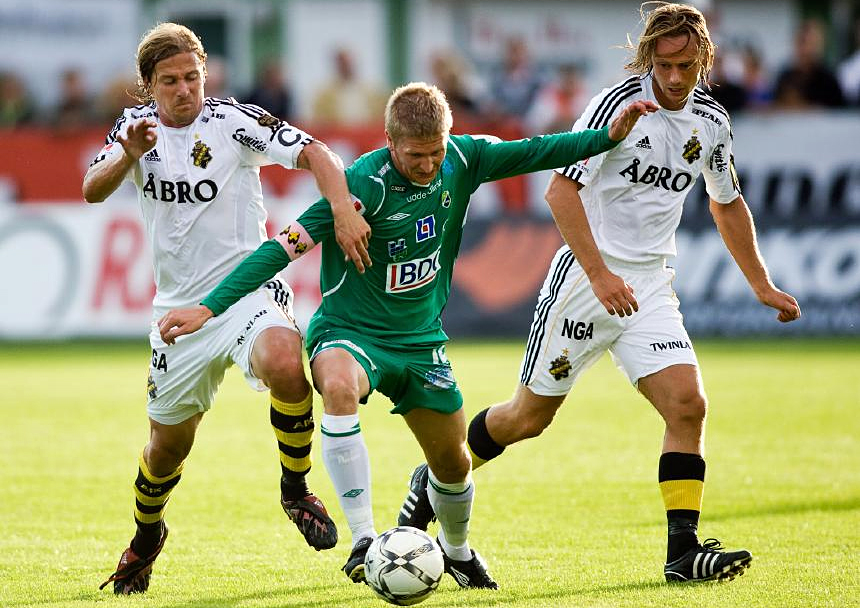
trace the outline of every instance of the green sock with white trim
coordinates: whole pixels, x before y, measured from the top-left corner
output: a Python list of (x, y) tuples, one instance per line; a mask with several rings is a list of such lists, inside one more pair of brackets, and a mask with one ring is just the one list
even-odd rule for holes
[(321, 422), (321, 447), (323, 460), (352, 533), (353, 546), (360, 538), (376, 536), (373, 519), (371, 497), (371, 478), (369, 457), (361, 432), (358, 415), (338, 416), (323, 414)]

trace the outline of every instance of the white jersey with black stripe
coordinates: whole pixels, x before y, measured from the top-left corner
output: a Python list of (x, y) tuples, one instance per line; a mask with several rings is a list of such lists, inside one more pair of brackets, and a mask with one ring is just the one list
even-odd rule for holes
[(135, 184), (153, 257), (156, 288), (153, 313), (156, 319), (168, 309), (196, 304), (242, 260), (266, 239), (265, 223), (267, 215), (263, 206), (259, 167), (275, 163), (295, 169), (300, 152), (312, 139), (308, 134), (272, 116), (258, 106), (238, 103), (232, 99), (206, 98), (202, 113), (187, 127), (173, 128), (162, 125), (154, 104), (125, 109), (106, 139), (106, 145), (93, 162), (99, 162), (112, 155), (123, 153), (116, 139), (117, 134), (126, 131), (130, 124), (147, 117), (157, 122), (157, 143), (125, 176)]
[[(732, 162), (732, 135), (728, 114), (713, 98), (700, 88), (696, 88), (683, 108), (677, 111), (663, 109), (641, 118), (626, 139), (610, 151), (555, 171), (583, 184), (580, 193), (597, 246), (604, 254), (629, 262), (648, 262), (676, 254), (675, 235), (681, 217), (683, 203), (699, 174), (704, 174), (708, 195), (716, 201), (727, 205), (741, 195)], [(632, 101), (654, 99), (652, 76), (631, 77), (603, 91), (593, 98), (572, 129), (600, 128), (609, 123)]]

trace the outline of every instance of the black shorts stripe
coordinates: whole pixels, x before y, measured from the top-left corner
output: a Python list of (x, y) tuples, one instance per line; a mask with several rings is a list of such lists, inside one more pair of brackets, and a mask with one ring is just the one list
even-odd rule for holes
[(298, 447), (290, 446), (278, 441), (278, 445), (280, 452), (295, 459), (301, 459), (307, 457), (311, 452), (311, 442), (304, 446)]
[(286, 315), (291, 316), (290, 307), (292, 296), (292, 292), (284, 284), (281, 280), (277, 279), (265, 283), (264, 287), (270, 291), (273, 299), (281, 308)]
[(314, 429), (315, 427), (312, 417), (312, 411), (302, 415), (290, 415), (279, 412), (273, 408), (270, 408), (270, 421), (273, 427), (285, 433), (302, 433)]
[(568, 273), (575, 260), (573, 252), (568, 250), (561, 255), (553, 271), (549, 292), (537, 305), (527, 344), (523, 369), (520, 380), (521, 384), (527, 385), (533, 374), (541, 344), (544, 338), (549, 310), (557, 300), (562, 286), (565, 282)]

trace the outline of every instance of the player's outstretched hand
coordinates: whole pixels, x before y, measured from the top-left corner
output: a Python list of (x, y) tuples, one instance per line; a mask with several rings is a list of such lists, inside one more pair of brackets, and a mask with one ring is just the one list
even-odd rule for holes
[(129, 125), (125, 137), (121, 134), (117, 134), (117, 140), (122, 146), (127, 154), (135, 160), (139, 159), (156, 145), (157, 140), (156, 123), (149, 119), (142, 119)]
[(373, 266), (368, 251), (368, 247), (371, 230), (365, 219), (356, 210), (348, 213), (334, 214), (334, 224), (336, 240), (346, 258), (352, 261), (360, 273), (364, 272), (366, 267)]
[(159, 319), (158, 324), (161, 338), (166, 344), (170, 345), (174, 344), (177, 337), (195, 332), (203, 326), (208, 319), (214, 316), (211, 310), (207, 306), (199, 305), (194, 307), (181, 309), (175, 309), (170, 311)]
[(778, 312), (777, 318), (780, 322), (787, 323), (801, 318), (801, 311), (798, 303), (794, 297), (774, 287), (757, 296), (760, 302), (777, 310)]
[(633, 288), (620, 277), (607, 269), (594, 277), (590, 278), (591, 287), (596, 296), (610, 315), (616, 314), (620, 317), (630, 316), (638, 310), (638, 303), (635, 297)]
[(612, 122), (609, 129), (609, 137), (614, 141), (621, 141), (628, 135), (633, 128), (640, 117), (658, 110), (657, 104), (651, 101), (641, 100), (629, 104)]

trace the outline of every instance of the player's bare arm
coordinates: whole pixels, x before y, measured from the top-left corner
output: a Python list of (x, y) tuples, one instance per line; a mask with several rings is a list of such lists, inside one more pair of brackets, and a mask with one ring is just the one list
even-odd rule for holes
[(299, 156), (297, 166), (302, 169), (307, 169), (313, 172), (320, 192), (330, 203), (333, 215), (336, 240), (346, 257), (354, 263), (358, 271), (363, 273), (366, 265), (371, 267), (372, 263), (367, 249), (371, 232), (369, 225), (354, 207), (345, 179), (342, 160), (321, 142), (315, 141), (303, 148)]
[(126, 135), (118, 134), (116, 139), (125, 152), (121, 155), (112, 156), (91, 166), (84, 177), (82, 192), (86, 201), (92, 203), (102, 202), (119, 187), (129, 169), (147, 152), (155, 146), (157, 139), (156, 124), (153, 120), (142, 119), (129, 126)]
[(565, 241), (571, 249), (588, 277), (595, 295), (610, 315), (631, 316), (638, 309), (638, 303), (633, 293), (633, 289), (620, 277), (609, 270), (604, 262), (596, 245), (579, 193), (582, 184), (554, 172), (545, 195), (556, 223)]
[(721, 204), (711, 200), (710, 210), (722, 238), (734, 260), (743, 273), (760, 303), (778, 310), (777, 319), (781, 322), (791, 322), (801, 317), (801, 311), (795, 298), (777, 288), (772, 282), (758, 247), (753, 219), (748, 207), (742, 196), (738, 196), (735, 200), (728, 204)]
[(650, 113), (656, 112), (659, 108), (654, 102), (642, 100), (631, 103), (613, 120), (610, 126), (608, 136), (614, 141), (622, 141), (631, 131), (640, 117)]

